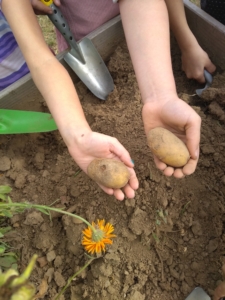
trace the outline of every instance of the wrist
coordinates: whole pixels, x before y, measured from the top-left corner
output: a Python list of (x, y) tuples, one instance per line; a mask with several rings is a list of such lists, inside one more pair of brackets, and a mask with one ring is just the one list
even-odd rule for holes
[(168, 90), (161, 90), (157, 92), (153, 93), (147, 97), (142, 99), (143, 104), (150, 103), (156, 103), (154, 102), (161, 103), (166, 102), (172, 100), (179, 100), (176, 90), (172, 89), (170, 90), (166, 89)]
[[(183, 52), (190, 51), (192, 49), (198, 46), (199, 45), (195, 37), (192, 33), (191, 31), (189, 34), (184, 35), (183, 34), (181, 38), (176, 38), (180, 49), (182, 53)], [(183, 38), (185, 35), (185, 39)]]
[(87, 135), (89, 135), (92, 131), (88, 123), (83, 123), (83, 124), (76, 125), (78, 124), (72, 125), (69, 124), (61, 129), (59, 128), (61, 135), (65, 143), (68, 148), (73, 147), (76, 145), (78, 145), (82, 144), (85, 139)]

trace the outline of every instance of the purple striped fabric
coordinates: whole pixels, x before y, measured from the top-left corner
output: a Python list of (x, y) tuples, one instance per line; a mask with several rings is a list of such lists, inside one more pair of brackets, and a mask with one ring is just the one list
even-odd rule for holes
[[(114, 0), (65, 0), (61, 0), (62, 3), (60, 7), (74, 35), (77, 41), (107, 21), (119, 14), (119, 8), (118, 4), (113, 4)], [(21, 52), (9, 26), (1, 10), (1, 4), (2, 0), (0, 0), (0, 91), (16, 81), (26, 75), (29, 71)], [(57, 36), (58, 47), (60, 52), (68, 48), (68, 46), (64, 39), (58, 31)]]
[(26, 75), (29, 71), (22, 54), (15, 39), (11, 30), (1, 10), (1, 0), (0, 1), (0, 91), (4, 89), (21, 78)]
[[(112, 0), (61, 0), (61, 4), (60, 9), (62, 13), (67, 21), (72, 32), (76, 40), (79, 40), (106, 22), (114, 17), (119, 14), (119, 4), (114, 4)], [(56, 30), (57, 36), (57, 40), (59, 52), (61, 52), (67, 48), (68, 46), (65, 40), (61, 34)]]

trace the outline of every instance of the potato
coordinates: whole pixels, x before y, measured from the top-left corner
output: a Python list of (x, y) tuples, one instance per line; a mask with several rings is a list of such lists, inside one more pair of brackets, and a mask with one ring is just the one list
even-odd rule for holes
[(159, 159), (166, 164), (173, 167), (181, 167), (185, 165), (188, 161), (190, 157), (189, 151), (188, 150), (186, 146), (179, 138), (169, 131), (163, 128), (159, 127), (158, 127), (149, 131), (147, 135), (147, 139), (148, 145), (153, 154)]
[(121, 162), (116, 160), (110, 159), (94, 159), (89, 165), (87, 171), (88, 175), (95, 181), (100, 184), (106, 187), (115, 189), (119, 189), (125, 186), (129, 180), (130, 176), (130, 174), (126, 166)]

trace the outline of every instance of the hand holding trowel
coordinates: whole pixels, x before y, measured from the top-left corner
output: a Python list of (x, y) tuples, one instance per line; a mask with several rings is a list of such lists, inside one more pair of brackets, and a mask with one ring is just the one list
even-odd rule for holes
[(52, 8), (53, 12), (51, 15), (48, 15), (51, 21), (64, 37), (69, 45), (71, 49), (65, 54), (64, 59), (81, 80), (94, 95), (102, 100), (106, 100), (107, 96), (112, 92), (114, 88), (114, 84), (111, 76), (103, 60), (99, 54), (97, 50), (93, 44), (88, 38), (83, 38), (78, 44), (75, 40), (66, 21), (63, 16), (59, 8), (54, 5), (53, 0), (41, 0), (41, 2), (48, 6)]

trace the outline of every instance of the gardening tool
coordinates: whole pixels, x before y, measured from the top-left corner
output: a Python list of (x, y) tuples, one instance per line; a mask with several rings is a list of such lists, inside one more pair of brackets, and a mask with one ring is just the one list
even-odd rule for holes
[(200, 287), (196, 287), (189, 295), (185, 300), (210, 300), (210, 298), (206, 292), (201, 288)]
[(29, 133), (46, 132), (56, 130), (57, 126), (51, 114), (47, 113), (29, 111), (9, 110), (4, 109), (0, 109), (0, 134), (14, 134)]
[(206, 82), (206, 83), (205, 87), (201, 89), (197, 89), (196, 92), (197, 95), (200, 96), (201, 96), (201, 95), (203, 92), (205, 90), (212, 84), (213, 78), (211, 74), (206, 70), (204, 70), (204, 74)]
[(106, 100), (107, 96), (113, 91), (114, 87), (113, 80), (103, 60), (99, 54), (97, 50), (93, 44), (88, 38), (83, 38), (78, 44), (72, 34), (68, 25), (61, 12), (59, 8), (54, 5), (53, 0), (41, 0), (41, 2), (48, 6), (52, 8), (53, 13), (48, 15), (49, 18), (55, 26), (60, 32), (64, 37), (67, 42), (71, 47), (70, 51), (65, 54), (64, 59), (81, 80), (94, 95), (102, 100)]

